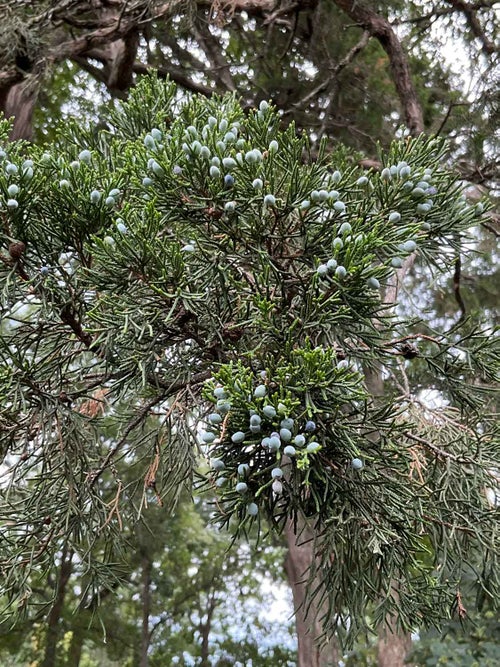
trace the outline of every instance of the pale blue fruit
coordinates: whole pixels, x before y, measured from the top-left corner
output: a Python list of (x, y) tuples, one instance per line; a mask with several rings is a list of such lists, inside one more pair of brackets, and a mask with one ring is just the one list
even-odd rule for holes
[(349, 368), (349, 363), (346, 359), (342, 359), (344, 360), (340, 360), (336, 365), (336, 368), (339, 370), (344, 370)]
[(403, 245), (403, 249), (407, 252), (412, 252), (416, 250), (417, 246), (416, 242), (412, 240), (407, 240)]
[(282, 495), (281, 494), (283, 490), (283, 486), (280, 480), (279, 479), (275, 479), (272, 484), (272, 489), (275, 494), (280, 495)]
[(317, 442), (312, 441), (314, 442), (311, 442), (307, 445), (306, 450), (309, 453), (314, 453), (318, 452), (321, 448), (321, 445)]
[(275, 196), (271, 194), (267, 194), (264, 198), (264, 205), (273, 207), (276, 205), (276, 201)]
[(256, 424), (258, 425), (250, 425), (250, 427), (249, 428), (251, 433), (256, 434), (261, 432), (261, 428), (260, 424)]
[(262, 408), (262, 412), (266, 418), (271, 419), (273, 419), (276, 415), (276, 409), (271, 405), (267, 405)]
[(227, 478), (222, 476), (217, 479), (216, 482), (215, 481), (217, 487), (221, 487), (226, 483), (227, 479)]
[(217, 156), (213, 156), (210, 161), (210, 163), (211, 165), (219, 167), (221, 163), (220, 158)]
[[(19, 188), (16, 184), (12, 184), (8, 187), (7, 191), (9, 196), (11, 197), (15, 197), (19, 192)], [(69, 184), (66, 180), (66, 182), (69, 186)], [(60, 184), (60, 186), (62, 182), (61, 180)]]
[(400, 222), (401, 220), (401, 214), (398, 212), (392, 212), (389, 216), (389, 218), (388, 219), (391, 224), (395, 224)]
[(269, 109), (269, 105), (267, 101), (263, 100), (262, 100), (259, 105), (259, 110), (263, 112), (265, 112)]
[(282, 469), (277, 467), (277, 468), (272, 469), (271, 473), (271, 477), (274, 478), (279, 478), (283, 477), (283, 473)]
[(253, 150), (251, 150), (245, 153), (245, 161), (249, 164), (254, 164), (257, 162), (257, 158)]
[(154, 138), (149, 134), (147, 134), (144, 139), (144, 146), (148, 149), (153, 150), (156, 146), (156, 144)]
[(280, 425), (281, 428), (290, 429), (292, 429), (294, 424), (294, 420), (292, 418), (288, 417), (281, 420)]
[(149, 177), (144, 177), (142, 180), (142, 185), (145, 187), (149, 187), (153, 185), (153, 180)]
[(224, 186), (227, 188), (231, 188), (234, 184), (234, 177), (230, 174), (226, 174), (224, 177)]
[(281, 444), (280, 438), (276, 436), (273, 436), (269, 438), (269, 447), (270, 451), (276, 451), (280, 448)]
[(301, 447), (305, 445), (306, 441), (305, 437), (301, 434), (297, 434), (294, 439), (293, 441), (297, 446)]
[(234, 133), (230, 131), (231, 132), (227, 132), (224, 136), (224, 142), (228, 144), (234, 143), (236, 141), (236, 137)]
[(333, 259), (329, 259), (326, 264), (328, 271), (333, 272), (337, 267), (337, 260)]
[(151, 135), (155, 141), (161, 141), (162, 137), (162, 132), (157, 128), (152, 128), (150, 132)]
[(378, 290), (380, 287), (380, 283), (378, 279), (374, 277), (370, 277), (367, 281), (367, 286), (372, 289)]
[(412, 197), (413, 195), (416, 199), (417, 198), (425, 196), (425, 191), (421, 188), (417, 186), (412, 191)]
[(328, 191), (321, 189), (318, 194), (319, 198), (319, 201), (322, 202), (326, 201), (328, 198)]
[(216, 387), (213, 392), (215, 398), (220, 399), (227, 398), (227, 394), (224, 388), (222, 387)]
[(333, 240), (332, 245), (333, 249), (336, 250), (340, 250), (342, 249), (344, 244), (341, 238), (337, 237)]
[(18, 168), (15, 164), (11, 163), (10, 163), (6, 166), (5, 171), (8, 175), (14, 175), (18, 173)]
[(267, 448), (269, 447), (270, 443), (270, 438), (268, 437), (266, 437), (262, 439), (261, 442), (262, 447)]
[(160, 176), (164, 174), (163, 169), (156, 161), (153, 161), (152, 164), (151, 168), (153, 172), (156, 176)]
[(291, 457), (295, 456), (296, 452), (296, 448), (291, 445), (288, 445), (284, 448), (283, 453), (286, 455)]
[(333, 206), (334, 210), (340, 213), (345, 211), (346, 207), (343, 201), (337, 200), (339, 201), (334, 202)]
[(211, 466), (214, 470), (219, 471), (224, 469), (225, 465), (223, 460), (219, 458), (215, 458), (211, 460)]
[(381, 173), (381, 179), (385, 181), (390, 181), (392, 177), (391, 173), (389, 168), (384, 168)]
[[(206, 160), (210, 159), (211, 152), (209, 148), (207, 146), (203, 145), (201, 148), (200, 153), (200, 157), (201, 157)], [(176, 167), (174, 167), (174, 173), (182, 173), (182, 170), (180, 172), (176, 172)], [(180, 167), (177, 167), (177, 169), (181, 169)]]
[(191, 253), (195, 252), (195, 246), (191, 244), (185, 244), (181, 249), (182, 252)]
[(225, 157), (222, 161), (223, 166), (226, 170), (230, 171), (232, 169), (236, 166), (236, 162), (233, 158), (229, 157)]
[(356, 182), (357, 185), (362, 187), (367, 185), (368, 183), (368, 178), (365, 176), (361, 176)]
[(50, 268), (46, 266), (42, 266), (40, 269), (40, 274), (44, 277), (48, 276), (50, 273)]
[(211, 116), (209, 116), (208, 121), (207, 120), (209, 128), (212, 129), (217, 125), (217, 120), (215, 117)]
[(479, 202), (475, 207), (475, 213), (477, 216), (481, 215), (484, 211), (484, 206), (482, 202)]
[(85, 149), (79, 153), (78, 158), (81, 161), (85, 163), (90, 164), (91, 160), (91, 153), (89, 150)]
[(352, 232), (352, 228), (350, 224), (347, 222), (343, 223), (342, 223), (339, 229), (339, 234), (349, 234)]
[(105, 202), (106, 206), (111, 207), (113, 207), (116, 203), (115, 199), (113, 197), (109, 196), (105, 199)]
[(260, 416), (257, 414), (253, 414), (250, 418), (250, 425), (260, 425), (262, 420)]
[(268, 149), (270, 153), (276, 153), (278, 150), (279, 146), (277, 141), (276, 140), (272, 140), (269, 145), (269, 147)]
[(127, 227), (126, 226), (123, 222), (117, 222), (116, 226), (118, 231), (122, 234), (126, 234), (128, 231)]
[(399, 176), (402, 178), (407, 178), (410, 176), (411, 172), (411, 168), (409, 166), (405, 166), (401, 168), (399, 172)]
[(228, 201), (224, 206), (224, 210), (228, 213), (232, 213), (235, 211), (236, 207), (236, 202), (234, 201)]
[(207, 444), (211, 443), (215, 440), (216, 436), (213, 432), (208, 431), (204, 431), (201, 435), (201, 439)]
[(249, 465), (247, 464), (239, 464), (237, 470), (239, 476), (245, 476), (248, 474), (249, 470)]
[(117, 188), (112, 188), (114, 189), (110, 190), (109, 195), (110, 196), (114, 198), (118, 197), (120, 194), (120, 190)]
[(315, 203), (319, 202), (320, 198), (319, 191), (317, 190), (313, 190), (310, 195), (311, 201)]
[(222, 118), (219, 124), (219, 130), (221, 133), (227, 131), (229, 124), (227, 120), (228, 119)]
[(335, 190), (331, 190), (330, 192), (329, 190), (329, 199), (332, 201), (337, 201), (340, 195), (339, 192)]
[(364, 466), (363, 462), (362, 460), (358, 458), (354, 458), (351, 462), (351, 465), (354, 470), (361, 470)]
[(262, 398), (267, 395), (267, 390), (266, 386), (261, 384), (256, 387), (253, 393), (254, 397), (257, 398)]
[(221, 174), (220, 170), (217, 166), (213, 165), (212, 165), (209, 170), (210, 177), (213, 178), (219, 178)]
[(14, 209), (18, 208), (19, 205), (17, 200), (12, 198), (7, 200), (7, 207), (11, 209)]
[(263, 181), (259, 178), (255, 178), (252, 183), (252, 187), (255, 189), (260, 190), (263, 188)]
[(337, 170), (335, 170), (332, 175), (331, 178), (332, 182), (336, 184), (337, 183), (339, 183), (342, 177), (341, 172)]
[(244, 441), (246, 436), (244, 432), (240, 431), (236, 431), (231, 437), (231, 441), (236, 444), (240, 443)]
[(310, 208), (311, 204), (309, 200), (305, 200), (301, 202), (300, 207), (301, 210), (306, 210)]
[(258, 514), (258, 507), (255, 503), (251, 503), (247, 505), (247, 512), (249, 515), (254, 517), (255, 516)]
[(335, 271), (335, 276), (338, 278), (336, 279), (342, 280), (347, 275), (347, 271), (344, 266), (341, 265), (337, 267)]
[(197, 140), (193, 141), (190, 147), (192, 152), (195, 156), (199, 156), (201, 152), (202, 147), (201, 143)]
[(238, 482), (235, 487), (235, 489), (238, 493), (243, 494), (247, 492), (248, 488), (247, 484), (244, 482)]
[(306, 422), (304, 431), (305, 430), (307, 432), (312, 432), (316, 430), (316, 425), (314, 421), (310, 420)]
[(115, 245), (115, 241), (113, 237), (109, 236), (105, 236), (103, 240), (103, 241), (107, 246), (114, 247)]
[(391, 266), (395, 268), (401, 268), (403, 265), (403, 260), (399, 257), (394, 257), (391, 261)]
[(230, 411), (231, 407), (231, 403), (226, 400), (222, 399), (217, 401), (217, 407), (220, 411), (220, 412), (224, 414)]
[(320, 277), (326, 276), (328, 272), (328, 269), (326, 264), (321, 264), (317, 267), (316, 272)]
[(280, 437), (282, 441), (287, 442), (291, 441), (292, 435), (292, 434), (290, 430), (286, 428), (281, 428), (279, 432)]
[(208, 417), (208, 421), (212, 424), (218, 424), (222, 422), (222, 417), (220, 414), (216, 413), (210, 413)]

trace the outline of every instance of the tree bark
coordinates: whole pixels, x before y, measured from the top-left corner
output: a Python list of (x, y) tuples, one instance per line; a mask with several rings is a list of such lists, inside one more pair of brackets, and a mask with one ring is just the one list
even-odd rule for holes
[(7, 119), (13, 117), (13, 127), (10, 136), (10, 140), (14, 140), (21, 139), (30, 140), (32, 136), (32, 120), (35, 107), (38, 96), (38, 85), (33, 85), (27, 86), (23, 81), (10, 87), (6, 87), (0, 97), (0, 109), (4, 114)]
[(72, 561), (73, 551), (68, 551), (66, 545), (63, 549), (55, 599), (47, 618), (47, 628), (44, 657), (40, 667), (55, 667), (56, 663), (57, 645), (60, 633), (60, 620), (63, 608), (66, 589), (72, 570)]
[(142, 559), (142, 576), (141, 580), (142, 586), (141, 596), (142, 608), (142, 623), (140, 660), (139, 667), (148, 667), (149, 661), (149, 657), (148, 653), (150, 642), (150, 637), (149, 622), (151, 611), (151, 582), (152, 562), (148, 555), (144, 555)]
[(389, 626), (380, 630), (378, 636), (377, 659), (378, 667), (408, 667), (409, 663), (405, 662), (406, 656), (408, 655), (412, 645), (411, 634), (407, 633), (398, 632), (393, 622)]
[(321, 624), (318, 618), (320, 610), (311, 605), (308, 610), (307, 594), (308, 570), (314, 558), (313, 548), (312, 531), (305, 527), (303, 522), (297, 521), (300, 526), (299, 535), (295, 534), (292, 523), (288, 521), (285, 528), (285, 533), (288, 545), (288, 550), (285, 562), (285, 569), (292, 591), (296, 620), (296, 629), (298, 644), (298, 658), (297, 667), (337, 667), (339, 659), (337, 643), (331, 639), (329, 644), (322, 644), (318, 641), (321, 634)]
[(209, 652), (209, 639), (213, 615), (216, 607), (216, 601), (213, 593), (209, 598), (209, 602), (207, 612), (207, 617), (205, 623), (200, 623), (201, 645), (201, 658), (200, 667), (210, 667)]

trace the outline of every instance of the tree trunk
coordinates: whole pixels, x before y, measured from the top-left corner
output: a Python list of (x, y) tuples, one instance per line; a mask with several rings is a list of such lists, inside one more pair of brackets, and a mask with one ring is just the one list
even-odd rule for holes
[[(83, 612), (77, 615), (76, 623), (72, 628), (72, 636), (68, 652), (67, 667), (79, 667), (83, 648), (84, 634), (84, 627), (83, 621), (87, 614)], [(84, 618), (80, 618), (81, 615)]]
[(201, 658), (200, 667), (210, 667), (209, 652), (209, 639), (211, 628), (212, 619), (216, 606), (216, 601), (213, 593), (210, 597), (207, 612), (207, 618), (205, 623), (200, 623), (201, 645)]
[(149, 658), (148, 653), (150, 642), (149, 622), (151, 610), (151, 581), (152, 561), (146, 554), (142, 560), (142, 589), (141, 593), (142, 609), (142, 623), (140, 660), (139, 667), (148, 667)]
[(285, 528), (285, 533), (288, 545), (288, 550), (285, 562), (285, 568), (292, 591), (296, 620), (296, 628), (298, 644), (298, 658), (297, 667), (337, 667), (339, 659), (337, 643), (331, 639), (329, 644), (322, 645), (317, 641), (321, 634), (321, 625), (318, 619), (319, 611), (312, 604), (307, 614), (308, 609), (306, 600), (307, 590), (308, 570), (313, 560), (313, 546), (312, 533), (309, 529), (303, 530), (304, 524), (299, 528), (297, 536), (294, 532), (292, 523), (288, 521)]
[(72, 568), (72, 562), (73, 551), (68, 552), (66, 545), (63, 549), (55, 599), (47, 618), (47, 627), (44, 657), (40, 667), (55, 667), (56, 661), (57, 643), (59, 639), (60, 629), (59, 624), (63, 607), (67, 584), (71, 574)]
[(409, 633), (397, 632), (392, 623), (389, 627), (381, 628), (378, 635), (378, 652), (377, 650), (378, 667), (408, 667), (408, 663), (404, 662), (407, 655), (408, 655), (412, 645), (411, 635)]
[(2, 91), (2, 95), (0, 95), (0, 109), (4, 114), (6, 118), (14, 117), (12, 130), (10, 136), (11, 141), (22, 139), (30, 140), (33, 133), (32, 123), (33, 115), (38, 95), (38, 85), (32, 84), (27, 86), (25, 82), (21, 82), (14, 85), (7, 90)]

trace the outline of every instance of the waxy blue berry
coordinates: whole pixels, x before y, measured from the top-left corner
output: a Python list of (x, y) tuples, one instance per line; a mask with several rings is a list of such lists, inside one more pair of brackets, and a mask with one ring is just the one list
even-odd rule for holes
[(312, 441), (314, 442), (311, 442), (307, 445), (306, 450), (309, 453), (314, 453), (318, 452), (321, 448), (321, 446), (318, 442)]
[(206, 443), (209, 444), (213, 442), (215, 440), (216, 436), (213, 432), (208, 431), (204, 431), (201, 435), (201, 439)]
[(244, 432), (240, 431), (236, 431), (231, 437), (231, 441), (236, 444), (240, 443), (244, 441), (246, 436)]
[(262, 408), (262, 412), (266, 418), (271, 419), (273, 419), (276, 415), (276, 409), (271, 405), (267, 405)]
[(238, 493), (243, 494), (248, 490), (248, 487), (246, 483), (244, 482), (240, 482), (236, 484), (235, 489)]
[(291, 445), (286, 445), (283, 451), (283, 453), (286, 455), (291, 457), (295, 456), (296, 452), (296, 448)]
[(218, 458), (215, 458), (211, 460), (211, 467), (215, 470), (222, 470), (226, 467), (222, 459)]
[(239, 464), (237, 470), (239, 476), (245, 476), (248, 474), (249, 470), (249, 465), (247, 464)]
[(316, 430), (316, 425), (314, 421), (310, 420), (306, 422), (304, 429), (307, 432), (312, 432)]
[(267, 393), (267, 388), (266, 386), (261, 384), (256, 387), (253, 393), (254, 397), (257, 398), (263, 398)]
[(363, 462), (362, 460), (358, 458), (354, 458), (351, 462), (351, 465), (354, 470), (361, 470), (364, 466)]
[(258, 514), (258, 507), (255, 503), (251, 503), (247, 505), (247, 512), (249, 515), (254, 517), (255, 516)]

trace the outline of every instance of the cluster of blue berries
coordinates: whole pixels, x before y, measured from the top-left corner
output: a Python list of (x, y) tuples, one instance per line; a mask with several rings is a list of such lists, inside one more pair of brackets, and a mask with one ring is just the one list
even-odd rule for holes
[[(309, 468), (310, 458), (321, 451), (322, 446), (316, 438), (317, 427), (315, 421), (287, 416), (287, 407), (282, 402), (275, 405), (268, 393), (268, 387), (262, 383), (256, 386), (249, 398), (257, 409), (250, 409), (245, 430), (231, 430), (230, 414), (232, 407), (228, 391), (220, 386), (215, 388), (213, 394), (216, 404), (215, 411), (208, 415), (206, 429), (201, 432), (201, 439), (217, 456), (211, 459), (211, 468), (216, 487), (222, 487), (225, 494), (233, 492), (241, 496), (240, 503), (246, 506), (246, 511), (251, 517), (258, 514), (257, 497), (262, 495), (262, 490), (269, 488), (275, 497), (281, 497), (284, 492), (285, 480), (292, 472), (292, 459), (297, 469)], [(351, 463), (353, 469), (359, 470), (364, 466), (360, 459), (353, 459)]]

